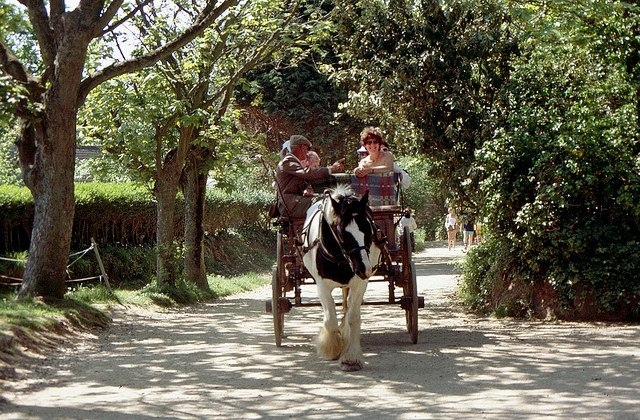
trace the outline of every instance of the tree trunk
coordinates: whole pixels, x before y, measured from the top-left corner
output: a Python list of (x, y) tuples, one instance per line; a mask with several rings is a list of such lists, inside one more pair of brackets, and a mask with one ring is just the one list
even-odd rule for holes
[(189, 155), (185, 168), (185, 184), (183, 190), (185, 201), (184, 228), (184, 241), (185, 245), (184, 266), (184, 271), (185, 279), (192, 282), (203, 290), (210, 290), (209, 285), (207, 280), (204, 256), (204, 230), (203, 225), (205, 206), (206, 182), (207, 178), (206, 169), (202, 168), (198, 164), (199, 158), (192, 151)]
[(173, 160), (166, 164), (165, 167), (158, 171), (158, 179), (156, 180), (155, 193), (157, 201), (157, 280), (158, 284), (168, 284), (173, 285), (179, 273), (179, 267), (177, 251), (175, 240), (175, 217), (176, 197), (179, 186), (179, 173), (176, 169), (175, 154)]
[[(79, 37), (67, 37), (59, 47), (56, 60), (57, 65), (44, 97), (44, 110), (40, 120), (26, 121), (18, 145), (25, 183), (34, 196), (34, 218), (28, 259), (25, 267), (22, 286), (17, 298), (39, 295), (46, 297), (63, 298), (66, 291), (65, 282), (66, 265), (69, 259), (75, 205), (74, 192), (74, 182), (77, 106), (77, 99), (88, 41)], [(30, 157), (22, 156), (27, 153), (31, 153)]]
[[(157, 163), (155, 192), (157, 201), (157, 284), (174, 284), (180, 272), (179, 258), (175, 241), (175, 216), (176, 198), (180, 185), (180, 176), (182, 172), (190, 142), (192, 139), (194, 130), (193, 126), (188, 125), (180, 127), (178, 145), (165, 156), (164, 164)], [(168, 135), (167, 126), (163, 126), (156, 134), (156, 139), (159, 149), (164, 136)]]
[(59, 126), (50, 123), (42, 138), (38, 138), (38, 148), (36, 161), (37, 175), (31, 178), (33, 182), (31, 189), (34, 199), (34, 218), (28, 257), (23, 276), (23, 283), (18, 298), (39, 295), (62, 299), (66, 291), (65, 282), (66, 266), (69, 259), (72, 229), (75, 205), (74, 196), (75, 118)]

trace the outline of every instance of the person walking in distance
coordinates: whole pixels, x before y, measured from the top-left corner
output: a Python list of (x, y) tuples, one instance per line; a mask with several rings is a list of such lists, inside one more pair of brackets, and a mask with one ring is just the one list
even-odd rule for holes
[(463, 237), (464, 251), (467, 251), (473, 243), (474, 234), (475, 232), (475, 221), (472, 215), (467, 215), (464, 220), (463, 227)]
[(445, 220), (445, 230), (447, 231), (448, 243), (448, 250), (455, 249), (456, 242), (457, 224), (458, 226), (457, 216), (453, 207), (449, 207)]
[(412, 252), (415, 252), (415, 241), (414, 232), (417, 228), (417, 224), (415, 219), (411, 215), (411, 209), (407, 207), (404, 211), (403, 215), (398, 223), (398, 229), (399, 243), (402, 243), (405, 227), (406, 227), (409, 233), (410, 237), (411, 248)]

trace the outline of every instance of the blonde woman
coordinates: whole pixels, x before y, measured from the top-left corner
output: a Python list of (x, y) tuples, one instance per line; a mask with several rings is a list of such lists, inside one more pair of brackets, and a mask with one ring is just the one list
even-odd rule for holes
[(455, 249), (457, 229), (458, 225), (457, 216), (453, 208), (449, 207), (445, 220), (445, 230), (447, 231), (448, 241), (448, 250)]

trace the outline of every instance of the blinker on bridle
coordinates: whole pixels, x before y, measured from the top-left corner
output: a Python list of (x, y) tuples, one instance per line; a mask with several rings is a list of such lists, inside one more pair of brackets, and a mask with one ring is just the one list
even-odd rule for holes
[[(350, 255), (356, 253), (362, 250), (366, 251), (368, 256), (370, 253), (370, 243), (368, 246), (366, 243), (363, 245), (357, 246), (350, 250), (346, 250), (341, 246), (345, 254)], [(342, 231), (344, 229), (339, 224), (336, 228), (336, 233), (339, 244), (345, 244), (344, 239)], [(373, 235), (373, 228), (371, 222), (366, 214), (364, 215), (369, 225), (372, 230)], [(358, 215), (358, 213), (351, 213), (354, 217)]]

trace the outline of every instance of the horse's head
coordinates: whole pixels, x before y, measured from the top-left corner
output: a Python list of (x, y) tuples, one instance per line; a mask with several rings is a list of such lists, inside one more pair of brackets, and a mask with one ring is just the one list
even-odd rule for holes
[(335, 218), (334, 222), (345, 253), (349, 259), (356, 274), (362, 279), (366, 279), (373, 275), (375, 265), (378, 261), (380, 251), (374, 241), (374, 224), (368, 204), (368, 190), (360, 200), (350, 192), (330, 195), (331, 203)]

